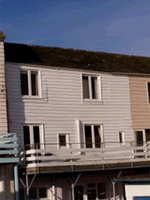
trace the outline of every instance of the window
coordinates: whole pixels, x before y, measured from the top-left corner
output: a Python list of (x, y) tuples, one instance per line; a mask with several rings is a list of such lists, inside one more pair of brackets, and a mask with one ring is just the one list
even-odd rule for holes
[(94, 100), (99, 99), (100, 101), (100, 77), (96, 76), (83, 75), (82, 77), (83, 91), (83, 99), (89, 99), (93, 100), (96, 99)]
[(147, 83), (148, 96), (148, 101), (150, 104), (150, 82)]
[(150, 145), (150, 129), (146, 129), (142, 130), (137, 130), (135, 131), (135, 135), (136, 145), (139, 146), (143, 146), (145, 144)]
[(106, 188), (105, 183), (99, 183), (97, 184), (98, 194), (98, 199), (106, 199)]
[(23, 189), (19, 189), (19, 194), (20, 200), (25, 200), (25, 190)]
[(68, 149), (69, 145), (69, 136), (70, 135), (61, 133), (60, 135), (59, 133), (59, 147), (62, 148), (66, 148), (67, 147)]
[(85, 136), (85, 144), (86, 148), (99, 148), (101, 147), (101, 143), (103, 143), (102, 132), (102, 126), (98, 125), (86, 125), (84, 126)]
[(37, 199), (37, 188), (30, 188), (29, 193), (29, 199)]
[(124, 132), (120, 131), (119, 132), (119, 143), (121, 144), (125, 144)]
[(43, 125), (26, 125), (24, 126), (23, 127), (24, 141), (24, 145), (26, 150), (31, 149), (40, 149), (43, 144), (44, 146), (43, 141), (43, 136), (42, 129), (43, 131), (42, 126)]
[(74, 189), (74, 192), (75, 200), (81, 200), (85, 199), (90, 200), (97, 200), (106, 199), (106, 183), (102, 182), (103, 183), (90, 183), (82, 185), (76, 185)]
[(75, 200), (83, 200), (83, 186), (81, 185), (76, 185), (74, 189), (74, 195), (75, 193), (74, 197), (75, 195)]
[(41, 187), (39, 188), (30, 188), (29, 193), (29, 199), (39, 200), (43, 200), (48, 198), (48, 192), (46, 187)]
[(39, 81), (39, 76), (40, 78), (39, 73), (40, 73), (39, 71), (29, 70), (22, 69), (21, 72), (21, 93), (22, 95), (33, 96), (40, 96)]

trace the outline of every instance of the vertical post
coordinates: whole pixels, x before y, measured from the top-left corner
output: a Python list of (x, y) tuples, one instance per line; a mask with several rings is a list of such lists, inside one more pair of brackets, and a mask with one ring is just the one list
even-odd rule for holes
[(19, 200), (19, 187), (18, 174), (18, 167), (16, 164), (14, 167), (14, 174), (15, 188), (15, 194), (16, 200)]
[(26, 194), (28, 200), (29, 194), (29, 188), (28, 175), (26, 173)]
[(115, 184), (117, 182), (112, 182), (113, 188), (113, 196), (114, 200), (116, 199), (116, 195)]
[(74, 193), (74, 184), (72, 182), (71, 186), (72, 192), (72, 200), (75, 200)]

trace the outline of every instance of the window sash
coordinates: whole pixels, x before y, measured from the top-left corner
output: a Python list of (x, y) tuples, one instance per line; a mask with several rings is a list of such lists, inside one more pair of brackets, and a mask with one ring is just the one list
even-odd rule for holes
[[(26, 150), (34, 148), (32, 149), (43, 149), (44, 147), (43, 140), (44, 142), (43, 137), (43, 130), (42, 125), (29, 125), (27, 124), (23, 126), (23, 128), (24, 142), (25, 148)], [(29, 136), (28, 134), (29, 139), (27, 140), (27, 136), (25, 136), (25, 131), (24, 133), (25, 127), (28, 127), (29, 129)], [(38, 127), (39, 130), (37, 131), (38, 135), (36, 139), (35, 137), (36, 135), (35, 128), (36, 127)], [(29, 142), (29, 144), (26, 144), (25, 141), (30, 141)], [(36, 140), (37, 138), (39, 141), (38, 143)]]
[[(69, 148), (69, 134), (65, 133), (67, 134), (63, 133), (59, 133), (58, 135), (59, 147), (60, 148)], [(61, 145), (61, 137), (64, 137), (65, 141), (64, 144)]]
[[(103, 138), (102, 125), (92, 125), (84, 124), (84, 138), (85, 148), (101, 148), (101, 144), (103, 143)], [(87, 136), (88, 136), (86, 131), (86, 127), (89, 127), (87, 126), (91, 127), (91, 136), (90, 136), (90, 133), (89, 136), (92, 138), (90, 138), (88, 140)], [(99, 139), (97, 136), (95, 130), (96, 132), (95, 128), (98, 127), (99, 127)], [(99, 140), (99, 142), (95, 142), (97, 141)]]
[[(87, 75), (83, 75), (82, 78), (82, 83), (83, 95), (83, 99), (98, 100), (98, 99), (101, 100), (100, 84), (100, 77), (98, 76)], [(85, 82), (85, 78), (87, 78), (87, 82)]]
[[(40, 96), (40, 71), (36, 70), (32, 69), (34, 70), (25, 69), (21, 69), (21, 73), (22, 75), (24, 71), (24, 74), (26, 71), (27, 75), (27, 82), (28, 94), (22, 94), (22, 89), (23, 91), (22, 87), (23, 83), (22, 82), (22, 78), (21, 81), (21, 94), (24, 96), (29, 96), (36, 97)], [(32, 86), (32, 74), (36, 74), (35, 81), (35, 86)], [(35, 95), (34, 92), (34, 88), (35, 90)]]

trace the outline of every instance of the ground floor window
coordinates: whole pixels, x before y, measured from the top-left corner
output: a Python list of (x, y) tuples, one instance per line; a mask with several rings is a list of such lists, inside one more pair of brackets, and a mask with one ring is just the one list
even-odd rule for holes
[(35, 188), (31, 188), (29, 191), (29, 197), (27, 198), (25, 194), (25, 190), (23, 189), (21, 189), (19, 190), (20, 200), (44, 200), (48, 199), (48, 189), (45, 187), (41, 187), (37, 188), (37, 187)]
[(74, 192), (75, 198), (75, 200), (97, 200), (106, 199), (106, 184), (104, 183), (90, 183), (88, 184), (80, 185), (76, 185), (75, 188)]

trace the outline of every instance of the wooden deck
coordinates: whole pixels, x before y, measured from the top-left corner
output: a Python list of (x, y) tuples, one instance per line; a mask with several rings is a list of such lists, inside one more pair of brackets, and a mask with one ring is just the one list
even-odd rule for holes
[(110, 148), (79, 148), (69, 149), (71, 148), (61, 149), (50, 148), (42, 149), (31, 149), (26, 151), (22, 151), (20, 155), (21, 155), (21, 161), (26, 165), (26, 169), (29, 173), (35, 171), (39, 173), (46, 170), (53, 172), (68, 171), (75, 170), (77, 171), (89, 169), (87, 170), (103, 169), (101, 170), (108, 169), (126, 168), (133, 167), (144, 167), (150, 164), (150, 146), (140, 146), (138, 147), (134, 145), (123, 145), (119, 146)]
[(0, 163), (17, 163), (19, 162), (19, 158), (18, 143), (17, 144), (18, 139), (15, 133), (10, 133), (12, 134), (8, 134), (0, 136)]

